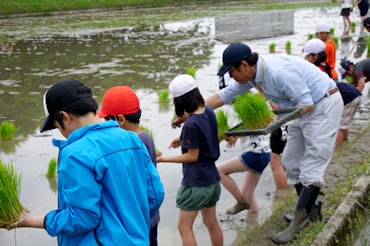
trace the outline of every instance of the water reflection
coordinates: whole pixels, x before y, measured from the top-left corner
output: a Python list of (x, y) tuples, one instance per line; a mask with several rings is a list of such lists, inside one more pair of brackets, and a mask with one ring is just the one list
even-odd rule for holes
[(278, 11), (249, 12), (241, 14), (225, 17), (220, 17), (215, 19), (216, 39), (226, 42), (240, 42), (241, 40), (258, 39), (282, 35), (293, 34), (294, 30), (294, 10), (282, 10)]
[[(147, 88), (154, 90), (167, 89), (168, 82), (177, 74), (186, 72), (189, 67), (197, 69), (210, 61), (211, 51), (214, 45), (213, 41), (205, 41), (209, 35), (210, 30), (193, 21), (184, 28), (174, 28), (163, 25), (143, 25), (133, 28), (126, 28), (118, 30), (94, 34), (77, 35), (70, 37), (63, 36), (28, 38), (13, 44), (11, 53), (7, 52), (0, 52), (0, 118), (14, 121), (15, 125), (21, 128), (22, 133), (26, 136), (34, 133), (41, 125), (44, 119), (42, 97), (46, 89), (55, 82), (69, 78), (73, 78), (82, 81), (92, 88), (98, 102), (100, 102), (106, 89), (121, 84), (129, 86), (134, 89)], [(14, 150), (14, 146), (9, 149), (4, 151), (8, 152)], [(162, 110), (168, 110), (168, 106), (163, 106)]]
[(367, 37), (365, 36), (359, 36), (359, 37), (356, 44), (356, 48), (354, 52), (354, 58), (356, 58), (356, 59), (362, 56), (365, 51), (366, 51), (367, 47)]

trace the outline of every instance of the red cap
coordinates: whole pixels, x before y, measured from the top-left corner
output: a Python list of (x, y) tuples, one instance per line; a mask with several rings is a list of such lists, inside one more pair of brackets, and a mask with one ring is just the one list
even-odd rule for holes
[(105, 94), (103, 100), (102, 104), (102, 108), (97, 113), (100, 118), (104, 118), (110, 115), (111, 116), (126, 115), (136, 113), (140, 108), (140, 103), (138, 98), (134, 91), (130, 87), (126, 86), (118, 86), (109, 89)]

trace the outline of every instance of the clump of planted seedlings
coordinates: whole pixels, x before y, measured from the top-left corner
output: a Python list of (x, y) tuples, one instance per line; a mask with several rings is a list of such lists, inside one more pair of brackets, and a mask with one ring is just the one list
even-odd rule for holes
[(0, 227), (9, 227), (14, 226), (21, 221), (24, 215), (27, 211), (23, 206), (19, 199), (20, 195), (21, 181), (21, 177), (17, 173), (15, 169), (11, 163), (9, 164), (2, 163), (0, 159)]
[[(148, 134), (152, 139), (154, 142), (154, 135), (152, 131), (153, 130), (151, 130), (148, 128), (142, 125), (140, 125), (141, 130), (142, 130)], [(156, 157), (157, 155), (157, 157), (162, 155), (162, 151), (161, 153), (155, 146)]]
[(355, 24), (355, 22), (351, 22), (350, 24), (351, 32), (354, 33), (355, 33), (356, 22)]
[(162, 91), (158, 91), (158, 96), (160, 104), (161, 103), (165, 103), (169, 102), (169, 91), (167, 90), (160, 90)]
[(367, 58), (370, 58), (370, 37), (368, 37), (367, 42)]
[(0, 138), (2, 139), (9, 140), (13, 139), (14, 135), (17, 131), (17, 129), (13, 123), (11, 122), (3, 121), (0, 126)]
[(286, 53), (290, 55), (291, 53), (291, 42), (288, 40), (285, 45), (285, 47)]
[(330, 35), (334, 35), (335, 29), (336, 28), (330, 28)]
[(307, 40), (311, 40), (313, 38), (313, 34), (309, 34), (308, 33)]
[(334, 36), (330, 38), (335, 42), (336, 46), (338, 46), (338, 37)]
[(269, 46), (269, 53), (274, 53), (275, 51), (276, 44), (275, 43), (271, 43)]
[(224, 132), (231, 128), (230, 127), (228, 124), (228, 115), (222, 110), (218, 110), (216, 113), (217, 126), (218, 130), (218, 137), (220, 142), (225, 139), (225, 135)]
[(265, 127), (270, 123), (274, 121), (277, 117), (268, 106), (266, 102), (264, 97), (263, 97), (258, 94), (247, 93), (237, 97), (234, 102), (233, 106), (236, 113), (240, 119), (247, 128), (251, 130)]
[(53, 158), (54, 159), (51, 159), (48, 166), (48, 170), (46, 174), (46, 177), (55, 177), (57, 165), (57, 161)]
[(187, 71), (187, 74), (193, 76), (191, 77), (195, 78), (196, 71), (197, 70), (193, 68), (189, 68)]

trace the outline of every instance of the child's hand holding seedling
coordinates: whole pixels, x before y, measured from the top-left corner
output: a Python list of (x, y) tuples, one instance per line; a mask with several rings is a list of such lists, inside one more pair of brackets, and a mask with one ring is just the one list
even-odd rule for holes
[(170, 144), (169, 148), (177, 148), (181, 146), (181, 141), (179, 137), (178, 137), (173, 140), (172, 141)]

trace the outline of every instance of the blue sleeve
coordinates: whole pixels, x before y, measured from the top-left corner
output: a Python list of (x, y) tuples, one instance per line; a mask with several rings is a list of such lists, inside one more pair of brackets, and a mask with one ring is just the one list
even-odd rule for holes
[(314, 104), (313, 101), (310, 90), (306, 84), (305, 79), (302, 73), (297, 69), (288, 67), (284, 67), (284, 68), (277, 72), (273, 79), (274, 87), (278, 90), (284, 95), (288, 97), (293, 103), (305, 106), (309, 106)]
[(101, 186), (96, 182), (94, 172), (79, 161), (83, 159), (89, 160), (88, 156), (78, 159), (73, 156), (75, 155), (69, 155), (63, 162), (68, 162), (68, 174), (64, 171), (58, 172), (58, 179), (63, 180), (59, 196), (62, 196), (67, 205), (66, 209), (60, 209), (47, 213), (45, 220), (45, 228), (49, 235), (54, 236), (62, 234), (68, 235), (82, 233), (89, 231), (96, 227), (100, 221), (101, 215), (101, 209), (100, 205), (101, 195)]
[(253, 86), (248, 82), (244, 84), (241, 84), (235, 81), (232, 81), (231, 84), (219, 91), (218, 94), (221, 99), (224, 103), (225, 104), (229, 104), (238, 96), (248, 92)]
[(146, 166), (145, 172), (147, 183), (147, 188), (149, 204), (150, 216), (153, 217), (158, 211), (164, 199), (164, 188), (157, 170), (153, 164), (148, 154), (146, 155), (145, 156), (147, 165)]

